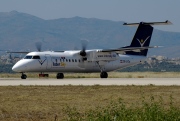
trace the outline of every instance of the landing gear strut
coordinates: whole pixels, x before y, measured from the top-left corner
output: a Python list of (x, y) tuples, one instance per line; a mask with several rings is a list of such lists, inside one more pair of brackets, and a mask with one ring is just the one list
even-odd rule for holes
[(108, 78), (108, 73), (104, 71), (105, 69), (101, 67), (98, 61), (96, 61), (97, 65), (98, 65), (100, 70), (101, 70), (100, 77), (103, 78)]
[(100, 77), (103, 78), (107, 78), (108, 77), (108, 73), (106, 72), (101, 72)]
[(21, 79), (26, 79), (27, 77), (27, 75), (23, 73), (22, 72)]
[(56, 79), (63, 79), (64, 78), (64, 74), (62, 73), (58, 73), (56, 77), (58, 78)]

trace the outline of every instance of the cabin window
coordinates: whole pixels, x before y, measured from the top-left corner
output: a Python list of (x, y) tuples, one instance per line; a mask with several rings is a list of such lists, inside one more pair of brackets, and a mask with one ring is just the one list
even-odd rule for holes
[(77, 62), (76, 58), (75, 61), (76, 62)]
[(66, 61), (67, 62), (68, 62), (67, 58)]
[(80, 63), (80, 58), (79, 61)]
[(33, 56), (32, 59), (40, 59), (40, 56)]
[(70, 62), (71, 62), (70, 58), (69, 61)]
[(32, 59), (32, 56), (25, 56), (24, 59)]
[(74, 59), (72, 59), (72, 62), (74, 62)]

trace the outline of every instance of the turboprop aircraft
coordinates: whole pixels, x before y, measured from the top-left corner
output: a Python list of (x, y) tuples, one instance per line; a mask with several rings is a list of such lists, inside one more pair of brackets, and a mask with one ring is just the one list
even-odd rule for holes
[(43, 74), (46, 72), (57, 72), (57, 79), (63, 79), (64, 77), (64, 72), (85, 73), (101, 72), (100, 73), (100, 77), (103, 78), (108, 78), (108, 74), (107, 72), (131, 66), (140, 63), (145, 60), (148, 52), (149, 47), (150, 48), (155, 48), (159, 46), (149, 46), (153, 30), (152, 24), (153, 25), (164, 25), (173, 24), (169, 21), (164, 21), (166, 22), (151, 22), (129, 23), (124, 23), (123, 25), (135, 26), (139, 26), (138, 27), (130, 45), (131, 46), (127, 46), (115, 49), (98, 49), (86, 50), (86, 44), (83, 44), (82, 49), (82, 50), (57, 51), (40, 51), (40, 49), (36, 52), (13, 52), (16, 53), (28, 53), (25, 57), (16, 63), (12, 68), (13, 71), (17, 72), (22, 73), (21, 77), (22, 79), (26, 79), (27, 77), (25, 73), (26, 72), (40, 72), (42, 77), (49, 74)]

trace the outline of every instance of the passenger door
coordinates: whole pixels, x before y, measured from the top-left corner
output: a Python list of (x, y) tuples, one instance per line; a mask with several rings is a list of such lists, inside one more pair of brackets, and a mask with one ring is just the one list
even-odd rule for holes
[(45, 55), (47, 60), (47, 64), (46, 69), (51, 69), (51, 62), (52, 64), (51, 60), (51, 56), (48, 54)]

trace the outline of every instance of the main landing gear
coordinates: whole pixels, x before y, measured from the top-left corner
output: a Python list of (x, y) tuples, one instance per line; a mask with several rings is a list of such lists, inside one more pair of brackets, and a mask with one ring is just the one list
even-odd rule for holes
[(27, 75), (23, 73), (22, 72), (21, 79), (26, 79), (27, 77)]
[(100, 77), (103, 78), (108, 78), (108, 73), (103, 71), (103, 72), (100, 73)]
[(100, 76), (102, 78), (108, 78), (108, 73), (104, 71), (106, 69), (104, 68), (101, 66), (100, 67), (99, 61), (96, 61), (96, 62), (98, 66), (101, 71)]
[[(100, 77), (103, 78), (108, 78), (108, 73), (104, 71), (100, 73)], [(63, 79), (64, 78), (64, 74), (62, 73), (58, 73), (56, 76), (57, 79)], [(23, 73), (22, 72), (21, 79), (26, 79), (27, 77), (27, 75)]]
[(63, 79), (64, 78), (64, 74), (62, 73), (58, 73), (56, 77), (58, 79)]

